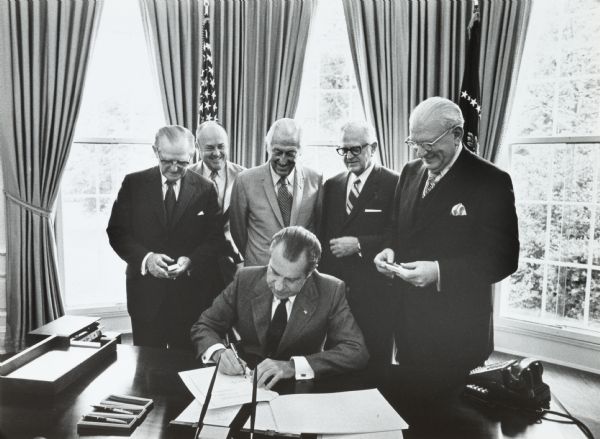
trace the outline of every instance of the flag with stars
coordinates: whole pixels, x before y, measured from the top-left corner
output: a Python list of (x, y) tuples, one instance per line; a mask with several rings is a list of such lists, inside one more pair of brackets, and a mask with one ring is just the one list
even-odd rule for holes
[(465, 121), (463, 141), (467, 147), (473, 152), (478, 153), (479, 149), (479, 126), (481, 110), (479, 75), (478, 71), (479, 65), (480, 29), (479, 11), (475, 8), (469, 27), (469, 38), (465, 60), (465, 66), (459, 100), (459, 105)]
[(203, 28), (202, 59), (202, 66), (198, 110), (198, 125), (209, 120), (218, 120), (217, 115), (217, 102), (216, 85), (212, 59), (212, 51), (210, 43), (209, 21), (207, 5), (205, 3), (205, 10)]

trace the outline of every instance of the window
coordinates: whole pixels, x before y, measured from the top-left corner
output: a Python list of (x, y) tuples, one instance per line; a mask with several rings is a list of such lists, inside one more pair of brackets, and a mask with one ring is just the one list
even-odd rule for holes
[(596, 36), (600, 35), (600, 3), (593, 1), (552, 0), (534, 2), (509, 128), (511, 140), (506, 151), (514, 186), (519, 222), (521, 246), (519, 269), (505, 284), (501, 296), (500, 316), (579, 331), (600, 336), (600, 104), (600, 47)]
[(346, 169), (341, 158), (336, 152), (334, 147), (339, 143), (339, 134), (341, 126), (349, 120), (364, 120), (364, 112), (357, 88), (342, 4), (341, 0), (319, 0), (307, 47), (299, 104), (296, 116), (301, 122), (304, 129), (306, 146), (302, 158), (303, 163), (322, 172), (326, 179)]
[(133, 0), (107, 0), (104, 5), (95, 45), (91, 54), (82, 102), (73, 143), (61, 187), (61, 210), (64, 262), (65, 302), (67, 309), (112, 307), (125, 303), (125, 264), (111, 248), (105, 231), (113, 202), (125, 175), (130, 172), (147, 168), (156, 164), (151, 147), (155, 130), (165, 124), (159, 92), (154, 76), (152, 64), (147, 50), (138, 2)]

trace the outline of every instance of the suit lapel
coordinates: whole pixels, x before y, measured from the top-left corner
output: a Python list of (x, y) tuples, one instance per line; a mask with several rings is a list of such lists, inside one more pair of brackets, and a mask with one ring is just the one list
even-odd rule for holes
[[(362, 210), (367, 201), (377, 196), (377, 192), (379, 185), (379, 166), (375, 166), (371, 172), (360, 193), (356, 203), (349, 215), (347, 215), (343, 226), (345, 226), (355, 218)], [(347, 199), (344, 193), (344, 201)], [(344, 211), (345, 209), (345, 202), (344, 204)]]
[(281, 228), (285, 227), (284, 226), (284, 222), (280, 210), (276, 195), (270, 170), (271, 164), (267, 163), (264, 165), (265, 172), (263, 176), (263, 186), (265, 194), (275, 216), (279, 223)]
[(296, 170), (293, 185), (293, 201), (291, 213), (290, 218), (290, 225), (296, 225), (298, 217), (303, 197), (304, 181), (304, 175), (301, 167), (296, 166)]
[(182, 178), (180, 184), (180, 188), (175, 210), (171, 224), (171, 227), (175, 226), (186, 210), (189, 204), (193, 198), (195, 194), (195, 186), (192, 181), (189, 177), (187, 172)]
[(151, 188), (150, 194), (151, 194), (150, 202), (153, 210), (157, 217), (162, 227), (166, 228), (167, 223), (166, 218), (166, 212), (164, 204), (163, 192), (162, 187), (162, 180), (159, 168), (155, 166), (152, 170), (148, 178), (148, 187)]
[(262, 347), (266, 346), (266, 341), (267, 331), (271, 321), (272, 296), (273, 296), (266, 282), (266, 269), (265, 271), (265, 275), (258, 281), (253, 290), (255, 295), (251, 302), (252, 312), (254, 324), (259, 342)]
[(224, 215), (227, 213), (230, 203), (232, 186), (236, 176), (234, 170), (229, 161), (226, 162), (225, 183), (225, 188), (223, 204), (222, 210), (223, 208)]
[(399, 207), (401, 213), (399, 217), (402, 218), (406, 218), (407, 222), (406, 226), (412, 226), (415, 222), (417, 214), (418, 204), (421, 200), (422, 189), (427, 176), (427, 170), (422, 164), (420, 168), (417, 172), (415, 178), (411, 179), (407, 182), (407, 189), (402, 191), (402, 199), (401, 204)]
[(292, 310), (278, 349), (277, 354), (284, 351), (302, 337), (303, 330), (307, 324), (312, 318), (317, 306), (318, 292), (312, 276), (306, 282), (303, 288), (297, 295), (293, 305)]

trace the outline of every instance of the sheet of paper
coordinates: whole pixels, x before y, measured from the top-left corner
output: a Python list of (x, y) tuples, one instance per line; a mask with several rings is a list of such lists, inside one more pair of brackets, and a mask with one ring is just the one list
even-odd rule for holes
[[(204, 422), (205, 425), (223, 426), (229, 426), (239, 411), (241, 406), (232, 406), (207, 410)], [(175, 424), (190, 425), (196, 426), (199, 418), (202, 407), (202, 403), (197, 400), (193, 400), (171, 423)]]
[[(277, 432), (277, 428), (269, 402), (261, 402), (257, 404), (255, 420), (255, 431), (259, 432), (272, 431)], [(244, 426), (245, 429), (250, 429), (250, 419), (248, 419)], [(300, 432), (296, 432), (297, 434), (302, 433)]]
[[(226, 375), (218, 372), (216, 378), (209, 407), (212, 409), (240, 405), (252, 401), (252, 380), (250, 376), (247, 377)], [(214, 371), (214, 367), (210, 367), (178, 372), (181, 378), (186, 386), (197, 400), (204, 401)], [(270, 401), (277, 397), (279, 393), (261, 388), (257, 388), (257, 401)]]
[(302, 432), (307, 433), (340, 434), (380, 432), (406, 429), (409, 426), (405, 422), (376, 389), (322, 394), (299, 394), (280, 396), (270, 403), (273, 416), (279, 432), (286, 433)]
[(394, 431), (376, 432), (370, 433), (348, 434), (324, 434), (318, 435), (318, 439), (402, 439), (403, 435), (402, 430), (398, 430)]

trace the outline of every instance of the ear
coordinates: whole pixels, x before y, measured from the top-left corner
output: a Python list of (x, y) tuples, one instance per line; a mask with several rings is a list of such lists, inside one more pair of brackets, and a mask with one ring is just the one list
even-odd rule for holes
[(376, 141), (371, 144), (371, 151), (373, 155), (377, 150), (378, 146), (378, 142)]
[(460, 127), (455, 127), (453, 131), (454, 137), (456, 139), (460, 142), (462, 142), (462, 140), (464, 132), (463, 127), (458, 126)]

